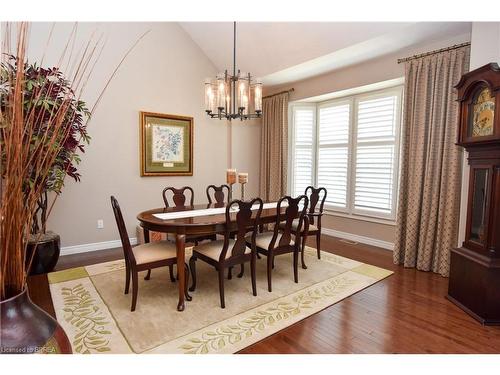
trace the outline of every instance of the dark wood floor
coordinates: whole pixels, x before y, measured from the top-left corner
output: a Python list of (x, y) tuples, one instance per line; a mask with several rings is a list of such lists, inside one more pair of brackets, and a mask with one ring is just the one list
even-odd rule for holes
[[(393, 270), (395, 274), (388, 278), (241, 351), (248, 354), (267, 353), (500, 353), (500, 327), (484, 327), (446, 299), (448, 279), (435, 274), (406, 269), (392, 264), (392, 252), (362, 244), (350, 244), (331, 237), (323, 236), (322, 249), (363, 262)], [(112, 260), (122, 257), (121, 249), (113, 249), (61, 257), (57, 267), (58, 270)], [(30, 293), (33, 300), (48, 312), (54, 315), (45, 274), (30, 279)]]

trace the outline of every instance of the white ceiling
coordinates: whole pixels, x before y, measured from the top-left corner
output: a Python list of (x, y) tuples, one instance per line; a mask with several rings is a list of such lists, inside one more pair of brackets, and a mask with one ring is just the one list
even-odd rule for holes
[[(401, 23), (379, 22), (242, 22), (237, 24), (237, 68), (244, 72), (250, 72), (256, 77), (261, 77), (266, 85), (275, 85), (303, 79), (404, 49), (412, 46), (469, 33), (471, 29), (471, 22), (409, 22)], [(221, 71), (232, 69), (233, 49), (233, 24), (229, 22), (180, 22), (181, 26), (200, 47), (217, 68)]]

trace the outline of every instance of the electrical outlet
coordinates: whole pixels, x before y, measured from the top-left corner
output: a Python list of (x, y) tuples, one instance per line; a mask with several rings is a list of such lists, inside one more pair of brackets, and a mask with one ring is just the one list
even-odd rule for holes
[(104, 223), (102, 219), (98, 219), (97, 222), (97, 229), (103, 229), (104, 227)]

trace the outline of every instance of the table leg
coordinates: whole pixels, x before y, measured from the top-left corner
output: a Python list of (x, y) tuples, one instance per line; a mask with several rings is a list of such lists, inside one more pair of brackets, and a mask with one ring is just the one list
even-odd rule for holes
[(179, 295), (179, 299), (177, 309), (179, 311), (183, 311), (185, 307), (184, 301), (185, 295), (185, 269), (184, 265), (185, 261), (185, 235), (177, 233), (176, 236), (176, 245), (177, 265), (178, 281)]

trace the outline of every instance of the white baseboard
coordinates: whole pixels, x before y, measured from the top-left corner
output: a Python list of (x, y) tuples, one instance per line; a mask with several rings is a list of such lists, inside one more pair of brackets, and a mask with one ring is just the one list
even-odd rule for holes
[(372, 238), (349, 233), (322, 227), (322, 234), (330, 236), (337, 237), (370, 245), (382, 248), (388, 250), (394, 250), (394, 243), (377, 239)]
[[(335, 230), (322, 227), (322, 233), (326, 235), (345, 239), (378, 247), (389, 250), (393, 250), (394, 246), (394, 243), (389, 242), (376, 239)], [(109, 241), (62, 247), (61, 250), (61, 256), (94, 251), (115, 248), (121, 247), (122, 245), (120, 240)], [(137, 238), (129, 238), (132, 247), (137, 244)]]
[[(62, 247), (60, 254), (61, 256), (73, 254), (82, 253), (100, 250), (115, 248), (122, 247), (121, 240), (111, 240), (113, 241), (108, 241), (93, 243), (71, 246)], [(133, 246), (137, 244), (137, 238), (129, 238), (130, 244)]]

